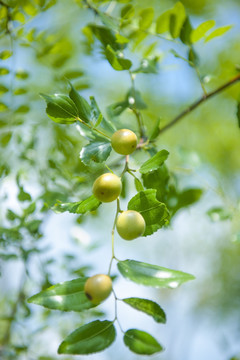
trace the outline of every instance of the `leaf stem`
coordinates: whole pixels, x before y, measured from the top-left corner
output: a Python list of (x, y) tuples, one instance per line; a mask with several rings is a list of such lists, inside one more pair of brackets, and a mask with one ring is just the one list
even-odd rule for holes
[(170, 128), (177, 123), (184, 117), (191, 112), (200, 105), (208, 99), (216, 95), (232, 85), (239, 81), (240, 81), (240, 74), (238, 74), (238, 75), (231, 79), (226, 83), (214, 90), (215, 91), (209, 92), (206, 96), (205, 94), (199, 99), (193, 103), (187, 108), (183, 111), (166, 125), (161, 129), (159, 133), (161, 134)]
[(99, 133), (100, 135), (111, 140), (111, 138), (107, 135), (98, 129), (96, 128), (94, 128), (87, 123), (83, 121), (83, 120), (78, 117), (75, 119), (80, 122), (82, 124), (89, 128), (91, 131)]

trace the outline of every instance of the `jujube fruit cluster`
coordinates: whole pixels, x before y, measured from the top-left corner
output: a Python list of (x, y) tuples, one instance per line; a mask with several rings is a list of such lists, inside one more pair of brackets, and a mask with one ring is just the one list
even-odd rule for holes
[(112, 282), (111, 278), (107, 275), (102, 274), (98, 274), (89, 278), (86, 282), (84, 287), (84, 291), (88, 299), (95, 305), (97, 305), (104, 301), (111, 294), (112, 290)]
[(113, 134), (111, 138), (111, 144), (114, 150), (118, 153), (122, 155), (128, 155), (134, 152), (137, 146), (137, 142), (138, 142), (136, 134), (132, 131), (128, 129), (120, 129)]
[(123, 239), (128, 240), (132, 240), (143, 235), (144, 232), (146, 227), (145, 221), (143, 217), (139, 212), (132, 210), (128, 210), (123, 212), (119, 215), (117, 219), (116, 226), (118, 233)]

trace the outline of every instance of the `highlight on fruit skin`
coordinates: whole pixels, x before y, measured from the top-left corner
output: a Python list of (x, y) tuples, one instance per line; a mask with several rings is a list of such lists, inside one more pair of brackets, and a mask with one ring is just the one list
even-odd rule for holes
[(94, 195), (99, 201), (104, 202), (111, 202), (117, 199), (119, 196), (121, 192), (122, 188), (122, 184), (121, 179), (116, 175), (111, 173), (107, 173), (98, 177), (94, 182), (92, 190)]
[(128, 240), (132, 240), (143, 235), (144, 232), (146, 227), (145, 221), (143, 217), (139, 212), (132, 210), (128, 210), (123, 212), (119, 215), (117, 219), (116, 226), (118, 233), (123, 239)]
[(108, 298), (112, 291), (112, 282), (111, 278), (107, 275), (103, 274), (97, 274), (87, 279), (87, 280), (85, 284), (84, 289), (85, 294), (90, 301), (95, 305), (97, 305), (104, 301), (104, 300)]
[(122, 155), (128, 155), (134, 152), (137, 146), (138, 140), (136, 134), (132, 131), (128, 129), (120, 129), (113, 134), (111, 138), (111, 144), (113, 149), (118, 153)]

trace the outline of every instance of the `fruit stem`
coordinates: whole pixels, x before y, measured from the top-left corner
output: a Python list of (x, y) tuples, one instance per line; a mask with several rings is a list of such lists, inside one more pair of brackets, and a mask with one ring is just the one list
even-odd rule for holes
[(110, 276), (111, 269), (112, 265), (113, 259), (116, 259), (114, 252), (114, 234), (117, 220), (118, 214), (121, 210), (120, 209), (120, 202), (118, 197), (117, 202), (117, 208), (116, 212), (113, 226), (112, 231), (112, 255), (109, 266), (108, 275)]

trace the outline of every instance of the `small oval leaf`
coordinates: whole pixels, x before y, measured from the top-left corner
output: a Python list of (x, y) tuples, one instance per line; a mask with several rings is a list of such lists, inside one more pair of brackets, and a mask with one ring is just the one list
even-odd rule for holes
[(123, 301), (135, 309), (143, 312), (153, 317), (154, 320), (159, 323), (166, 323), (166, 316), (164, 311), (163, 310), (157, 303), (147, 299), (133, 297), (131, 298), (127, 298), (123, 299)]
[(77, 329), (68, 336), (60, 345), (58, 351), (59, 354), (77, 354), (81, 355), (95, 353), (103, 350), (110, 346), (114, 341), (116, 336), (116, 332), (112, 322), (106, 320), (102, 321), (96, 320)]
[(129, 329), (124, 335), (124, 342), (125, 344), (132, 352), (143, 355), (151, 355), (155, 353), (159, 352), (163, 350), (163, 347), (159, 344), (157, 340), (149, 334), (147, 332), (135, 329)]

